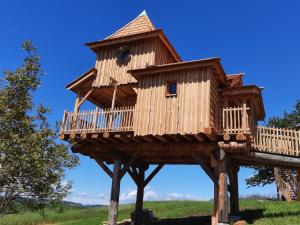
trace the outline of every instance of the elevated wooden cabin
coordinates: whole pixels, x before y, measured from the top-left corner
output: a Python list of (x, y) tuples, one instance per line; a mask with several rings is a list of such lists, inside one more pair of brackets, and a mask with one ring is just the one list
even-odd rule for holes
[[(212, 58), (189, 61), (182, 61), (180, 57), (161, 29), (156, 29), (151, 22), (146, 14), (143, 13), (132, 21), (105, 39), (85, 44), (97, 55), (95, 66), (67, 85), (67, 89), (73, 91), (77, 96), (73, 112), (64, 112), (60, 139), (72, 141), (72, 150), (95, 159), (97, 162), (112, 179), (112, 191), (108, 224), (112, 225), (116, 224), (119, 198), (120, 180), (127, 171), (137, 185), (138, 191), (135, 218), (135, 224), (141, 224), (142, 214), (143, 191), (145, 186), (165, 164), (199, 164), (213, 181), (215, 190), (215, 207), (212, 219), (213, 225), (219, 222), (228, 222), (227, 197), (227, 174), (230, 180), (230, 191), (231, 213), (238, 214), (238, 208), (237, 171), (240, 164), (255, 157), (244, 155), (250, 152), (255, 141), (255, 148), (266, 151), (272, 147), (265, 137), (269, 137), (264, 130), (258, 130), (257, 124), (259, 120), (264, 120), (265, 116), (262, 94), (262, 89), (255, 85), (244, 85), (243, 78), (244, 74), (226, 74), (219, 58)], [(94, 109), (81, 111), (80, 107), (84, 101), (89, 101), (95, 105)], [(145, 179), (145, 171), (152, 164), (156, 164), (157, 168)], [(112, 172), (106, 165), (111, 163), (115, 164)], [(282, 154), (285, 150), (279, 148), (275, 150)], [(300, 144), (296, 141), (293, 149)], [(277, 134), (277, 140), (281, 140)], [(294, 154), (298, 156), (298, 150)]]

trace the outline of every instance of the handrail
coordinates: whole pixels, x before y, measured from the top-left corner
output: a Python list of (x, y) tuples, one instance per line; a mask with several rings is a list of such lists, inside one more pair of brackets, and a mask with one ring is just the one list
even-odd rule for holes
[(66, 112), (65, 110), (61, 129), (61, 133), (84, 133), (82, 132), (89, 133), (107, 132), (129, 131), (133, 131), (133, 120), (135, 108), (134, 106), (128, 106), (124, 107), (116, 107), (113, 111), (109, 108), (102, 109), (96, 108), (95, 110), (91, 110), (81, 111), (77, 113), (75, 112)]
[(248, 111), (251, 109), (244, 104), (243, 106), (239, 107), (227, 107), (223, 108), (222, 116), (223, 120), (223, 129), (224, 133), (231, 134), (237, 134), (239, 133), (248, 134), (252, 133), (249, 124), (249, 115)]
[(256, 137), (254, 138), (254, 142), (252, 146), (255, 149), (253, 150), (277, 154), (295, 156), (300, 156), (300, 131), (293, 129), (280, 128), (270, 127), (259, 126), (257, 129)]

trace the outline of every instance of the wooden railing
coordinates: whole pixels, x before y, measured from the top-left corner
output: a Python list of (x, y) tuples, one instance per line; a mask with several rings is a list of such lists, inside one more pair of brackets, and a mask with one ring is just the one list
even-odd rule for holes
[(133, 130), (134, 106), (128, 106), (126, 107), (116, 107), (113, 111), (109, 108), (105, 109), (99, 109), (83, 111), (77, 113), (71, 112), (64, 112), (64, 116), (62, 122), (61, 133), (84, 133), (82, 132), (89, 133), (100, 133), (108, 131), (109, 132), (114, 132), (131, 131)]
[(257, 128), (257, 132), (256, 136), (254, 140), (253, 148), (257, 150), (272, 153), (286, 155), (296, 156), (300, 156), (300, 131), (299, 131), (292, 129), (287, 129), (268, 127), (264, 127), (262, 126)]
[(229, 107), (223, 108), (222, 117), (223, 122), (222, 123), (223, 128), (223, 132), (229, 134), (239, 134), (237, 133), (249, 134), (251, 133), (251, 129), (249, 125), (249, 110), (251, 109), (244, 104), (243, 106), (239, 107)]

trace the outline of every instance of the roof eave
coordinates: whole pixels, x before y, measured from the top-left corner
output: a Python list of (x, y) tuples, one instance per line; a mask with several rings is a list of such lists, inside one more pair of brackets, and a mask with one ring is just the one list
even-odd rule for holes
[(162, 29), (156, 29), (156, 30), (140, 33), (135, 34), (126, 36), (108, 39), (106, 39), (94, 42), (86, 43), (85, 45), (90, 48), (90, 49), (96, 53), (99, 48), (104, 47), (111, 45), (125, 43), (131, 41), (139, 40), (144, 39), (150, 38), (158, 36), (163, 43), (177, 62), (181, 62), (182, 61), (179, 55), (173, 46), (163, 32)]
[(128, 70), (128, 72), (132, 74), (138, 80), (140, 76), (153, 74), (161, 72), (170, 71), (174, 71), (178, 70), (194, 68), (201, 67), (205, 67), (216, 66), (216, 62), (218, 65), (219, 69), (222, 74), (223, 77), (225, 74), (221, 65), (220, 64), (220, 58), (210, 58), (208, 59), (191, 61), (187, 62), (180, 62), (167, 64), (152, 66), (140, 69)]
[(70, 90), (75, 91), (75, 88), (79, 86), (84, 82), (84, 83), (90, 79), (95, 77), (97, 72), (97, 69), (95, 68), (91, 68), (90, 70), (86, 71), (86, 72), (75, 79), (67, 85), (66, 86), (67, 89)]

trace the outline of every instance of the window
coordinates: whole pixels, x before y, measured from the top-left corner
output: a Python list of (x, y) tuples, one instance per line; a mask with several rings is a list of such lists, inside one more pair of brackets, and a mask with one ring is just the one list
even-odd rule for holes
[(130, 58), (130, 50), (128, 46), (122, 46), (118, 49), (117, 56), (117, 63), (121, 64), (125, 64), (129, 62)]
[(166, 95), (167, 97), (176, 96), (177, 94), (177, 82), (175, 81), (168, 81), (166, 84)]

